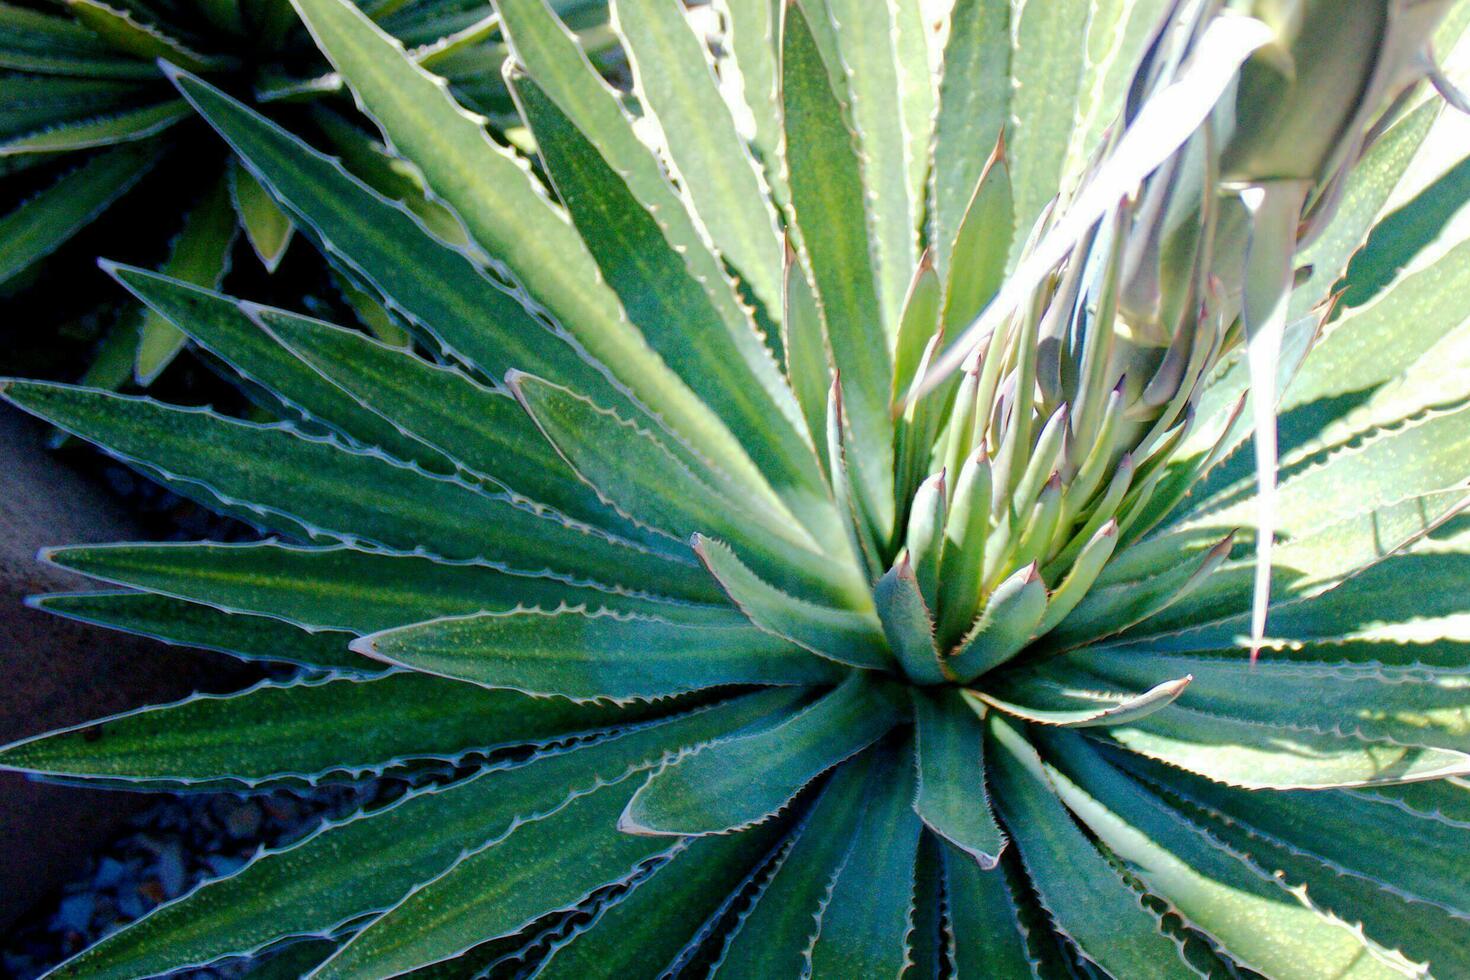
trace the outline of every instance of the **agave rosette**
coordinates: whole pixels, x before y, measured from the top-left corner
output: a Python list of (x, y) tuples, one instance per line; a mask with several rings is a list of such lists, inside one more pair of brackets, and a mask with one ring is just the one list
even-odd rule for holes
[[(5, 748), (0, 766), (126, 788), (236, 790), (391, 773), (416, 782), (404, 799), (332, 825), (167, 905), (59, 967), (57, 976), (141, 976), (279, 949), (262, 967), (325, 977), (408, 974), (868, 976), (1455, 976), (1470, 970), (1467, 640), (1456, 621), (1470, 567), (1456, 521), (1467, 471), (1465, 247), (1412, 255), (1374, 239), (1356, 271), (1409, 267), (1319, 332), (1341, 272), (1372, 230), (1440, 109), (1406, 71), (1433, 28), (1444, 49), (1470, 21), (1470, 5), (1372, 3), (1347, 74), (1305, 122), (1295, 101), (1321, 80), (1289, 68), (1327, 4), (1009, 3), (957, 0), (932, 86), (929, 28), (909, 4), (725, 0), (725, 44), (712, 54), (673, 0), (616, 0), (613, 22), (633, 73), (640, 129), (542, 0), (497, 0), (512, 55), (506, 79), (539, 155), (534, 169), (362, 12), (342, 0), (297, 0), (306, 25), (368, 114), (475, 245), (457, 249), (338, 164), (191, 73), (173, 81), (305, 233), (414, 329), (419, 352), (136, 268), (112, 268), (124, 286), (278, 405), (284, 420), (267, 426), (84, 388), (13, 380), (5, 397), (185, 494), (284, 537), (252, 544), (82, 545), (47, 552), (49, 561), (119, 588), (36, 599), (57, 614), (303, 669), (299, 678), (143, 710)], [(1280, 473), (1261, 508), (1249, 448), (1248, 380), (1268, 407), (1282, 375)], [(1331, 129), (1298, 172), (1282, 172), (1262, 152), (1310, 121)], [(1266, 582), (1271, 618), (1252, 666), (1253, 597)], [(1258, 549), (1274, 540), (1269, 581), (1256, 574)]]
[[(342, 89), (286, 0), (223, 0), (179, 5), (160, 0), (69, 0), (57, 9), (0, 3), (0, 178), (4, 178), (0, 223), (0, 293), (17, 294), (34, 285), (42, 262), (136, 189), (148, 196), (166, 255), (160, 270), (171, 277), (217, 289), (229, 271), (234, 244), (242, 232), (266, 269), (274, 273), (293, 238), (294, 222), (247, 170), (237, 165), (167, 80), (159, 61), (186, 68), (284, 118), (328, 144), (380, 191), (409, 203), (443, 236), (464, 245), (456, 222), (424, 199), (423, 188), (374, 139), (323, 101)], [(483, 3), (460, 0), (379, 0), (361, 8), (409, 49), (416, 62), (443, 75), (459, 100), (502, 121), (514, 121), (513, 109), (498, 70), (507, 53), (494, 14)], [(185, 345), (185, 336), (155, 312), (129, 307), (101, 345), (85, 380), (88, 385), (117, 388), (131, 380), (147, 386)], [(606, 0), (560, 0), (555, 9), (580, 29), (593, 52), (608, 46)], [(386, 324), (389, 318), (349, 282), (340, 282), (344, 298), (370, 324)], [(39, 285), (54, 290), (55, 277)]]

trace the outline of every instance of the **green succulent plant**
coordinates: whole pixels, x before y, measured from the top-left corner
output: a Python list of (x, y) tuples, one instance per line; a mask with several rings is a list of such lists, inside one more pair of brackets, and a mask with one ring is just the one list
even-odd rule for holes
[[(274, 273), (293, 237), (294, 223), (264, 188), (221, 147), (167, 80), (161, 63), (182, 67), (278, 112), (341, 91), (341, 78), (329, 70), (287, 0), (213, 0), (182, 4), (161, 0), (69, 0), (39, 7), (0, 3), (0, 189), (5, 195), (0, 218), (0, 290), (14, 294), (29, 285), (40, 263), (166, 164), (173, 168), (166, 178), (147, 182), (154, 223), (168, 243), (164, 274), (210, 288), (221, 286), (240, 230), (266, 268)], [(367, 15), (411, 49), (415, 62), (444, 76), (458, 100), (497, 120), (512, 120), (514, 112), (498, 70), (507, 52), (492, 10), (477, 0), (376, 0), (362, 6)], [(146, 386), (169, 364), (186, 342), (183, 334), (153, 312), (134, 308), (123, 315), (100, 348), (85, 382), (115, 389), (132, 379)], [(303, 125), (315, 130), (382, 192), (410, 201), (454, 241), (457, 228), (423, 199), (422, 188), (359, 129), (327, 108), (317, 108), (314, 120), (295, 110)], [(592, 51), (607, 48), (606, 0), (559, 0), (554, 8), (580, 28)], [(384, 315), (346, 285), (348, 303), (361, 307), (367, 322), (380, 322)]]
[(416, 351), (139, 268), (111, 267), (120, 282), (288, 417), (269, 426), (87, 388), (11, 380), (4, 397), (176, 490), (283, 537), (246, 544), (90, 544), (47, 551), (46, 560), (116, 588), (35, 599), (55, 614), (303, 669), (296, 679), (144, 709), (4, 748), (0, 767), (120, 788), (236, 791), (392, 774), (415, 787), (173, 901), (58, 967), (55, 976), (145, 976), (264, 952), (261, 971), (321, 977), (428, 975), (971, 977), (1360, 977), (1470, 974), (1470, 685), (1463, 611), (1470, 543), (1457, 521), (1470, 473), (1470, 244), (1427, 243), (1428, 197), (1394, 196), (1442, 105), (1423, 83), (1427, 42), (1448, 50), (1470, 22), (1470, 3), (956, 1), (937, 39), (916, 6), (853, 0), (725, 0), (721, 49), (710, 52), (674, 0), (614, 0), (612, 21), (632, 72), (639, 126), (542, 0), (496, 0), (511, 52), (505, 79), (538, 153), (533, 167), (367, 16), (344, 0), (294, 1), (361, 108), (465, 230), (463, 248), (245, 104), (182, 68), (171, 79), (304, 233), (414, 330)]

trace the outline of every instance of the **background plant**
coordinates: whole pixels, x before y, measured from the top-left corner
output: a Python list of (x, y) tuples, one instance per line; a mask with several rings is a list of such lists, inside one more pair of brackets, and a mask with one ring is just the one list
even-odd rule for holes
[[(73, 0), (59, 4), (0, 5), (0, 210), (0, 290), (22, 297), (19, 308), (38, 329), (56, 329), (54, 309), (77, 310), (78, 269), (70, 263), (51, 263), (37, 282), (42, 262), (85, 229), (90, 248), (119, 249), (148, 261), (162, 254), (161, 272), (212, 289), (223, 283), (241, 230), (264, 268), (274, 274), (293, 236), (294, 222), (199, 122), (159, 69), (158, 59), (201, 74), (332, 149), (361, 177), (385, 194), (408, 202), (454, 244), (466, 243), (454, 220), (427, 201), (415, 176), (330, 101), (342, 88), (285, 0), (235, 0), (179, 4), (156, 0), (110, 4), (96, 0)], [(444, 77), (459, 101), (501, 123), (514, 113), (498, 70), (507, 52), (492, 11), (483, 3), (460, 0), (390, 0), (365, 6), (365, 11), (410, 49), (415, 60)], [(85, 383), (114, 389), (131, 380), (147, 386), (184, 346), (185, 336), (163, 318), (140, 306), (123, 311), (95, 355)], [(604, 0), (562, 0), (554, 8), (577, 27), (594, 55), (609, 45)], [(368, 323), (401, 338), (388, 315), (350, 282), (338, 282), (343, 298)], [(98, 218), (136, 191), (145, 201), (129, 201), (110, 239)], [(297, 275), (296, 293), (322, 292), (322, 284)], [(157, 230), (157, 241), (135, 243), (139, 224)], [(113, 295), (90, 297), (112, 307)]]
[(1455, 976), (1466, 971), (1466, 642), (1459, 619), (1469, 569), (1458, 515), (1466, 490), (1465, 245), (1435, 240), (1460, 170), (1408, 200), (1398, 187), (1441, 109), (1420, 56), (1431, 36), (1446, 51), (1470, 23), (1467, 3), (956, 3), (939, 56), (908, 6), (728, 1), (726, 48), (715, 63), (672, 0), (617, 0), (613, 19), (635, 81), (639, 128), (540, 0), (499, 0), (514, 60), (506, 75), (540, 166), (497, 141), (395, 42), (341, 0), (300, 0), (299, 12), (358, 100), (475, 243), (469, 254), (296, 137), (194, 74), (175, 68), (172, 80), (304, 231), (414, 329), (416, 351), (134, 267), (113, 267), (120, 281), (295, 418), (268, 426), (86, 388), (12, 380), (6, 397), (180, 491), (285, 537), (246, 545), (102, 545), (55, 549), (46, 558), (118, 588), (36, 600), (55, 613), (304, 668), (300, 679), (141, 711), (9, 746), (0, 763), (37, 774), (133, 788), (242, 789), (394, 772), (420, 787), (171, 903), (60, 967), (57, 975), (134, 976), (279, 949), (263, 967), (319, 976), (492, 973), (1055, 976)]

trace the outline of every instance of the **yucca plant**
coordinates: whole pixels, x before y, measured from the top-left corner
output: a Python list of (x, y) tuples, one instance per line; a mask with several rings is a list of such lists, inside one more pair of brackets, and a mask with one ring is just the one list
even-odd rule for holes
[(154, 311), (276, 399), (293, 421), (266, 426), (86, 388), (12, 380), (5, 397), (177, 490), (283, 537), (250, 544), (86, 545), (48, 551), (45, 559), (118, 588), (35, 600), (55, 614), (300, 668), (299, 679), (137, 711), (5, 748), (0, 766), (122, 788), (238, 791), (387, 774), (415, 784), (403, 799), (334, 824), (163, 907), (57, 968), (56, 976), (145, 976), (257, 953), (276, 975), (869, 976), (1359, 977), (1470, 974), (1469, 648), (1457, 616), (1470, 581), (1470, 554), (1455, 522), (1470, 473), (1467, 247), (1410, 254), (1381, 232), (1358, 261), (1405, 271), (1355, 309), (1330, 302), (1441, 109), (1423, 82), (1431, 36), (1446, 50), (1470, 21), (1470, 3), (956, 1), (941, 49), (914, 5), (851, 0), (725, 0), (721, 51), (708, 51), (674, 0), (615, 0), (613, 22), (632, 71), (640, 128), (542, 0), (496, 0), (511, 52), (505, 78), (539, 155), (533, 168), (362, 12), (343, 0), (294, 0), (308, 27), (366, 112), (462, 224), (475, 252), (455, 248), (322, 154), (182, 67), (172, 81), (303, 230), (415, 329), (418, 352), (133, 267), (112, 271)]
[[(293, 237), (294, 222), (244, 168), (238, 166), (167, 81), (159, 60), (206, 76), (212, 83), (280, 113), (301, 102), (318, 103), (341, 90), (341, 78), (330, 71), (286, 0), (208, 0), (178, 4), (164, 0), (70, 0), (36, 6), (0, 4), (0, 202), (0, 292), (18, 294), (34, 280), (39, 264), (139, 185), (149, 196), (150, 221), (167, 253), (161, 272), (211, 289), (220, 287), (241, 229), (265, 268), (274, 273)], [(507, 52), (492, 10), (477, 0), (379, 0), (363, 4), (364, 12), (411, 49), (415, 62), (444, 76), (458, 100), (501, 121), (514, 121), (514, 111), (498, 70)], [(97, 353), (85, 382), (114, 389), (129, 381), (150, 384), (186, 343), (182, 334), (157, 314), (133, 308), (123, 314)], [(450, 240), (463, 245), (454, 222), (425, 201), (411, 174), (340, 114), (321, 106), (313, 118), (295, 110), (302, 127), (316, 131), (382, 192), (410, 202)], [(606, 0), (560, 0), (555, 9), (579, 28), (594, 51), (608, 47)], [(370, 324), (386, 320), (349, 282), (338, 284)], [(164, 178), (143, 182), (158, 169), (170, 170)]]

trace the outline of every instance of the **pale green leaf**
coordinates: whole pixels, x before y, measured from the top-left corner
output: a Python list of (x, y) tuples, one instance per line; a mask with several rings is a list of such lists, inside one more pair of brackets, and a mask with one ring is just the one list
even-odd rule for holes
[[(897, 4), (867, 0), (825, 0), (846, 77), (846, 110), (855, 133), (860, 172), (866, 192), (866, 211), (883, 328), (891, 342), (898, 332), (902, 303), (918, 259), (917, 232), (921, 202), (912, 196), (914, 185), (910, 156), (913, 149), (898, 48), (898, 8), (917, 8), (917, 3)], [(802, 228), (806, 236), (814, 230)]]
[(614, 21), (633, 74), (634, 92), (650, 118), (656, 121), (676, 177), (717, 249), (769, 311), (780, 309), (782, 246), (776, 216), (762, 186), (757, 167), (719, 93), (709, 56), (703, 43), (687, 22), (683, 6), (678, 0), (614, 0)]
[[(995, 145), (1008, 125), (1011, 98), (1012, 14), (1010, 0), (955, 0), (951, 14), (949, 38), (942, 63), (935, 128), (930, 195), (930, 238), (942, 278), (951, 275), (951, 252), (963, 219), (985, 165), (984, 150)], [(1010, 232), (1004, 233), (1004, 247), (1009, 247)]]
[(1092, 3), (1088, 0), (1053, 0), (1049, 2), (1022, 4), (1016, 25), (1014, 46), (1010, 58), (1012, 88), (1006, 139), (1013, 188), (1015, 231), (1010, 259), (1013, 266), (1038, 217), (1056, 194), (1068, 190), (1061, 185), (1073, 131), (1087, 48), (1087, 32)]
[(888, 395), (892, 372), (890, 339), (882, 321), (874, 269), (870, 256), (861, 164), (853, 132), (849, 129), (804, 9), (800, 3), (787, 7), (784, 21), (781, 80), (792, 222), (802, 230), (799, 248), (814, 283), (836, 372), (840, 377), (855, 448), (849, 460), (858, 496), (878, 538), (885, 541), (895, 532), (893, 489), (893, 432)]
[(231, 161), (229, 175), (231, 199), (250, 244), (269, 273), (277, 269), (294, 234), (295, 226), (291, 218), (252, 175), (235, 161)]
[[(231, 253), (238, 227), (225, 180), (221, 179), (214, 183), (204, 196), (187, 214), (182, 227), (170, 246), (170, 253), (160, 270), (163, 275), (210, 289), (217, 288), (229, 268)], [(144, 313), (139, 325), (138, 346), (134, 367), (135, 378), (142, 385), (150, 384), (182, 349), (186, 339), (184, 333), (167, 319), (150, 309)]]

